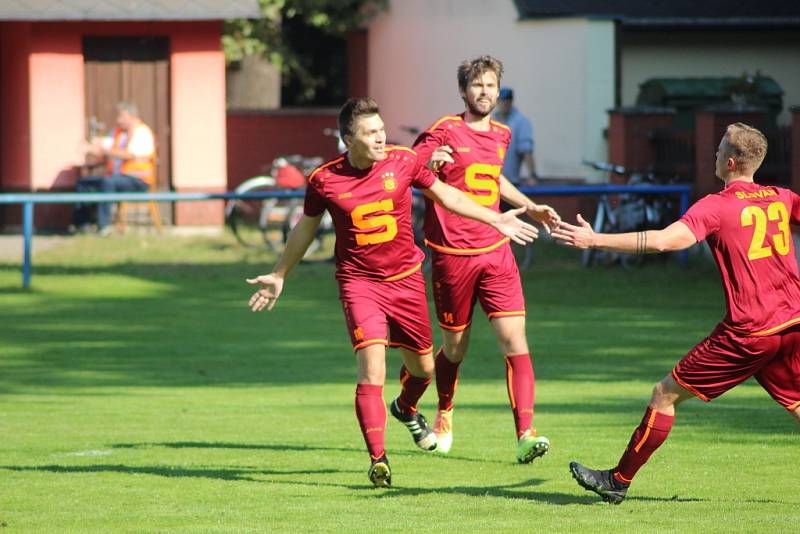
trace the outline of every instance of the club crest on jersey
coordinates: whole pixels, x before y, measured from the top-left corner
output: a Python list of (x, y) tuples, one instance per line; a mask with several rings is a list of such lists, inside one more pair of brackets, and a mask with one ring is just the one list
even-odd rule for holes
[(503, 160), (506, 153), (506, 151), (504, 147), (502, 146), (498, 146), (497, 150), (499, 158), (502, 160)]
[(394, 172), (387, 172), (382, 175), (383, 183), (383, 189), (388, 192), (392, 192), (398, 187), (394, 178)]

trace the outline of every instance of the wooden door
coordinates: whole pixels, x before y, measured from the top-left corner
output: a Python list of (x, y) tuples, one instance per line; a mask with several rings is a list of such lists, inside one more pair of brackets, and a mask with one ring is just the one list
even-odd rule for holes
[[(138, 107), (141, 119), (153, 129), (157, 147), (157, 189), (168, 192), (171, 188), (170, 167), (169, 82), (169, 41), (167, 37), (155, 36), (130, 36), (102, 37), (86, 36), (83, 40), (85, 82), (86, 130), (87, 137), (97, 133), (110, 133), (115, 125), (117, 102), (124, 101), (134, 103)], [(171, 204), (160, 203), (163, 219), (171, 220)]]

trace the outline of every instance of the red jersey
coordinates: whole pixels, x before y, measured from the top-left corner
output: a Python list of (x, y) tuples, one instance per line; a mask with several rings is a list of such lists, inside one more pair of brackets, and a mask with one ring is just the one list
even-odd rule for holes
[[(506, 151), (511, 138), (511, 132), (507, 126), (492, 120), (490, 130), (485, 132), (473, 130), (464, 121), (464, 114), (456, 116), (444, 116), (419, 136), (414, 146), (421, 163), (427, 163), (436, 147), (447, 145), (453, 149), (454, 164), (448, 163), (438, 172), (438, 177), (446, 183), (461, 190), (479, 204), (499, 212), (499, 180)], [(476, 254), (489, 251), (506, 243), (509, 239), (490, 226), (456, 215), (426, 198), (426, 212), (425, 227), (426, 243), (436, 251), (452, 254)]]
[(412, 185), (418, 188), (429, 188), (437, 178), (424, 166), (417, 164), (417, 154), (409, 148), (398, 146), (386, 146), (386, 159), (375, 163), (368, 169), (357, 169), (351, 166), (345, 154), (318, 167), (309, 176), (304, 205), (305, 214), (312, 217), (320, 215), (327, 209), (332, 217), (336, 234), (335, 253), (338, 279), (350, 276), (388, 281), (404, 278), (418, 269), (424, 256), (423, 252), (415, 245), (411, 223)]
[(800, 279), (790, 224), (800, 222), (800, 196), (787, 189), (738, 181), (730, 184), (718, 193), (707, 195), (692, 206), (680, 220), (687, 225), (699, 242), (706, 239), (712, 251), (723, 281), (727, 311), (723, 324), (738, 333), (757, 336), (776, 333), (800, 321)]

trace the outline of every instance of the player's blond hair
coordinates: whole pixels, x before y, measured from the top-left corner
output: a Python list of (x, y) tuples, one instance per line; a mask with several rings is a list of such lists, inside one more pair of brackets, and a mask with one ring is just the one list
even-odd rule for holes
[(357, 118), (363, 116), (379, 114), (379, 109), (375, 100), (369, 97), (361, 97), (359, 98), (351, 98), (341, 107), (338, 117), (338, 126), (341, 137), (354, 134), (353, 128)]
[(464, 61), (458, 66), (457, 77), (460, 90), (465, 92), (470, 82), (478, 78), (487, 72), (495, 72), (499, 85), (503, 72), (503, 65), (501, 61), (489, 55), (485, 55), (474, 59)]
[(724, 138), (725, 156), (734, 159), (737, 165), (744, 174), (753, 174), (759, 167), (766, 156), (768, 144), (766, 137), (762, 132), (755, 128), (740, 122), (728, 125)]

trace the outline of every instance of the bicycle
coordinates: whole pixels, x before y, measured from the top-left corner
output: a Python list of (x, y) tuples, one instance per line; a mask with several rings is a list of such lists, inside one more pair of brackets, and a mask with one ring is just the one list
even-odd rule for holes
[[(290, 231), (303, 216), (303, 197), (276, 197), (263, 199), (235, 199), (228, 201), (225, 207), (225, 220), (238, 242), (247, 247), (261, 247), (265, 245), (274, 252), (278, 253), (282, 252)], [(322, 158), (316, 157), (308, 158), (297, 155), (277, 158), (272, 165), (270, 174), (256, 176), (244, 181), (235, 189), (235, 193), (243, 193), (273, 191), (303, 191), (305, 184), (304, 177), (322, 163)], [(332, 219), (326, 211), (321, 221), (315, 237), (304, 255), (304, 261), (323, 261), (333, 258), (335, 238)], [(284, 175), (292, 177), (287, 179)]]
[[(632, 194), (619, 194), (617, 203), (613, 203), (608, 195), (601, 195), (598, 201), (597, 209), (592, 227), (595, 232), (612, 233), (635, 232), (663, 228), (675, 213), (675, 204), (669, 197), (662, 195)], [(644, 255), (619, 253), (595, 249), (585, 249), (582, 254), (581, 263), (588, 268), (594, 265), (611, 265), (618, 262), (625, 268), (631, 268), (640, 265), (644, 259)], [(632, 173), (627, 181), (627, 185), (654, 185), (663, 182), (653, 174)], [(622, 176), (627, 175), (624, 167), (602, 162), (584, 161), (582, 163), (595, 169)]]

